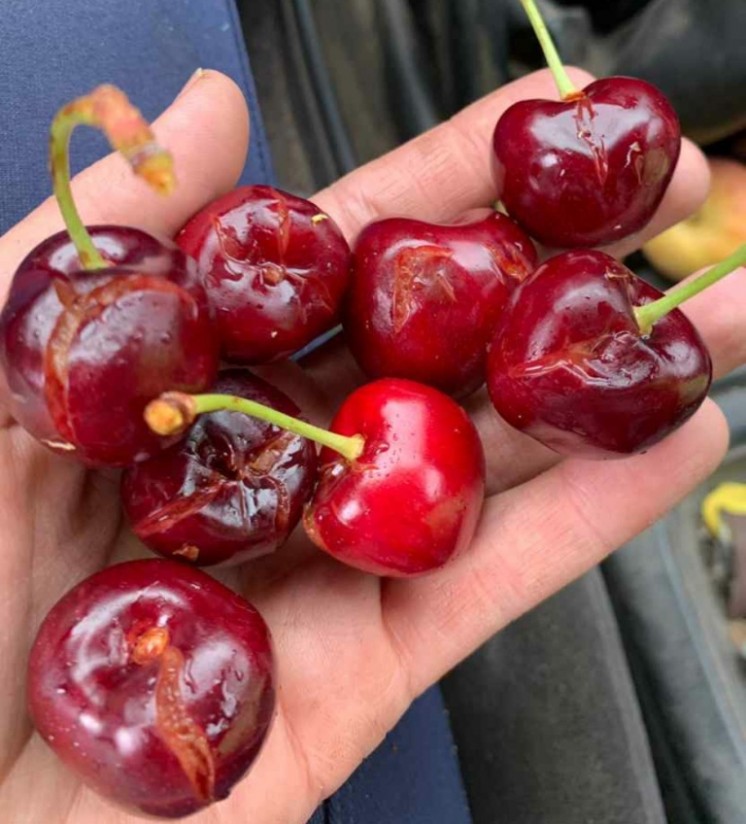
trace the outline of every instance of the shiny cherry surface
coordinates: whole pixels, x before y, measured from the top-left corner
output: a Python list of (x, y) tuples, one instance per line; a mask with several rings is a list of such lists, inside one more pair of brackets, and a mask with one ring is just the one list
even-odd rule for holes
[[(304, 504), (314, 488), (317, 450), (311, 441), (239, 412), (220, 411), (199, 416), (184, 440), (153, 458), (133, 466), (123, 474), (122, 501), (136, 535), (155, 552), (201, 566), (222, 563), (239, 563), (276, 550), (283, 544), (299, 520)], [(236, 369), (222, 371), (211, 391), (248, 398), (296, 417), (300, 410), (285, 394), (247, 371)]]
[(212, 202), (189, 221), (176, 238), (177, 245), (198, 261), (216, 318), (224, 358), (232, 362), (251, 364), (266, 363), (292, 354), (332, 327), (338, 320), (341, 299), (349, 279), (350, 257), (349, 246), (335, 223), (311, 202), (268, 186), (252, 186), (237, 189)]
[(413, 576), (440, 567), (467, 547), (472, 539), (484, 497), (485, 471), (483, 447), (471, 419), (455, 401), (435, 389), (404, 379), (379, 379), (356, 390), (343, 402), (330, 428), (343, 435), (362, 435), (365, 441), (364, 452), (352, 463), (329, 449), (322, 450), (320, 480), (303, 520), (307, 532), (318, 546), (346, 564), (373, 573), (390, 576)]
[(654, 301), (662, 294), (613, 258), (596, 250), (564, 252), (541, 265), (514, 293), (498, 325), (488, 360), (488, 389), (495, 408), (507, 422), (559, 452), (588, 457), (619, 457), (647, 449), (685, 422), (703, 402), (711, 381), (711, 359), (696, 329), (680, 310), (675, 310), (656, 322), (649, 337), (641, 334), (633, 312), (634, 307)]
[(273, 665), (270, 634), (262, 618), (250, 604), (202, 572), (174, 562), (154, 559), (120, 564), (97, 573), (77, 585), (55, 605), (40, 628), (30, 655), (28, 689), (30, 713), (39, 732), (60, 758), (89, 786), (121, 805), (152, 815), (167, 817), (184, 816), (226, 796), (255, 760), (268, 729), (274, 708)]
[(141, 417), (146, 403), (161, 392), (177, 387), (189, 392), (203, 391), (214, 379), (217, 369), (217, 351), (206, 298), (194, 264), (179, 249), (132, 228), (104, 226), (91, 228), (91, 237), (111, 267), (90, 271), (81, 270), (73, 244), (64, 231), (49, 238), (33, 250), (17, 269), (0, 321), (0, 357), (11, 394), (11, 411), (16, 420), (50, 448), (73, 455), (92, 465), (125, 465), (159, 451), (169, 442), (152, 434)]
[(361, 233), (355, 244), (351, 283), (344, 309), (344, 328), (351, 352), (370, 377), (402, 377), (422, 382), (461, 397), (484, 383), (487, 346), (500, 312), (514, 286), (520, 282), (536, 267), (536, 252), (530, 239), (512, 220), (496, 212), (477, 222), (448, 226), (434, 225), (411, 219), (393, 218), (370, 224)]
[(493, 140), (501, 198), (509, 214), (535, 239), (550, 247), (563, 248), (605, 245), (638, 231), (651, 219), (670, 181), (680, 152), (680, 126), (675, 112), (663, 94), (644, 80), (613, 76), (592, 82), (573, 101), (523, 100), (512, 105), (498, 121)]

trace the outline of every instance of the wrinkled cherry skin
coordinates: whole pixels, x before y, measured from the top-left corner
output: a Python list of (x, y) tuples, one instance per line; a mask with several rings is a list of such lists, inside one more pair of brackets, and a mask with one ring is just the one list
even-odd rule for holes
[[(243, 562), (274, 551), (283, 544), (299, 520), (316, 478), (316, 447), (309, 440), (238, 412), (220, 411), (199, 416), (185, 439), (158, 455), (125, 471), (122, 482), (122, 501), (134, 532), (148, 547), (162, 555), (201, 566)], [(299, 408), (282, 392), (243, 369), (223, 370), (211, 391), (248, 398), (297, 418)]]
[(536, 267), (536, 252), (530, 239), (512, 220), (496, 212), (477, 222), (443, 227), (409, 219), (393, 218), (370, 224), (361, 233), (354, 247), (352, 282), (345, 302), (344, 325), (347, 341), (357, 361), (370, 377), (403, 377), (431, 385), (448, 393), (463, 397), (484, 383), (487, 346), (500, 312), (513, 288)]
[(550, 247), (564, 248), (606, 245), (638, 231), (646, 225), (659, 205), (671, 179), (680, 152), (681, 138), (677, 114), (663, 94), (645, 81), (621, 76), (596, 80), (584, 88), (577, 99), (560, 102), (541, 100), (520, 101), (509, 108), (498, 121), (493, 139), (502, 202), (511, 216), (535, 239)]
[(247, 364), (261, 364), (289, 356), (335, 325), (338, 320), (341, 300), (349, 280), (350, 248), (336, 224), (311, 202), (268, 186), (241, 187), (214, 201), (191, 219), (175, 239), (183, 251), (197, 260), (216, 318), (224, 358), (228, 361)]
[(218, 368), (218, 354), (206, 297), (194, 263), (169, 242), (160, 241), (135, 228), (104, 226), (89, 229), (96, 246), (112, 267), (94, 271), (81, 270), (74, 246), (64, 231), (39, 244), (18, 267), (0, 321), (0, 358), (11, 395), (11, 413), (20, 424), (50, 448), (71, 455), (90, 465), (125, 465), (152, 455), (176, 439), (159, 438), (149, 430), (142, 417), (146, 403), (161, 392), (177, 388), (187, 392), (201, 392), (213, 382)]
[(651, 335), (642, 337), (632, 309), (655, 300), (663, 295), (610, 256), (593, 250), (565, 252), (545, 262), (515, 291), (497, 327), (488, 362), (488, 390), (497, 412), (509, 423), (562, 454), (595, 458), (618, 457), (646, 450), (684, 423), (703, 402), (711, 381), (712, 368), (708, 352), (696, 329), (680, 310), (674, 310), (654, 324)]
[(485, 463), (481, 441), (471, 420), (454, 400), (432, 388), (404, 379), (382, 379), (360, 387), (346, 399), (332, 422), (331, 430), (346, 435), (362, 435), (365, 440), (364, 452), (352, 463), (326, 447), (321, 453), (321, 471), (318, 486), (304, 517), (305, 528), (314, 543), (341, 561), (364, 571), (392, 577), (412, 576), (436, 569), (464, 550), (471, 542), (484, 499)]
[(154, 559), (120, 564), (97, 573), (76, 586), (55, 605), (42, 624), (30, 654), (28, 677), (28, 702), (34, 724), (48, 745), (86, 784), (109, 799), (133, 810), (164, 817), (182, 817), (226, 796), (255, 760), (267, 733), (274, 710), (273, 661), (269, 631), (260, 615), (250, 604), (202, 572), (174, 562)]

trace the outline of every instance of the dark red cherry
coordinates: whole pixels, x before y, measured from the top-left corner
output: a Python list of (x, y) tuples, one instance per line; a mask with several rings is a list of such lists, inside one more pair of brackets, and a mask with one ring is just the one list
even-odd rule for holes
[(172, 442), (154, 435), (142, 419), (146, 403), (162, 391), (179, 387), (184, 391), (200, 391), (210, 386), (217, 372), (217, 350), (206, 297), (194, 263), (173, 245), (133, 228), (103, 226), (90, 229), (94, 242), (110, 266), (102, 269), (81, 269), (75, 248), (64, 231), (39, 244), (18, 267), (0, 321), (0, 356), (11, 395), (11, 412), (19, 423), (52, 449), (71, 454), (92, 465), (125, 465), (150, 456)]
[(536, 252), (530, 240), (515, 223), (503, 215), (494, 212), (484, 219), (467, 224), (440, 226), (403, 218), (388, 219), (371, 224), (360, 233), (354, 250), (352, 279), (344, 311), (344, 327), (351, 351), (364, 370), (372, 377), (390, 376), (403, 377), (428, 384), (461, 397), (484, 383), (487, 346), (500, 312), (514, 286), (521, 281), (536, 267)]
[(348, 436), (360, 435), (364, 442), (362, 453), (352, 462), (329, 448), (322, 449), (320, 481), (303, 518), (307, 533), (320, 548), (347, 564), (369, 572), (390, 576), (412, 576), (438, 568), (465, 549), (472, 540), (484, 497), (485, 471), (483, 448), (476, 430), (468, 415), (454, 400), (432, 388), (404, 379), (382, 379), (360, 387), (346, 399), (332, 422), (331, 431)]
[(678, 159), (681, 140), (677, 115), (663, 94), (647, 82), (634, 78), (610, 77), (592, 82), (574, 97), (563, 101), (527, 100), (517, 102), (506, 111), (497, 123), (493, 140), (501, 198), (506, 210), (533, 238), (550, 247), (566, 248), (609, 244), (642, 229), (652, 217), (666, 191)]
[[(279, 549), (296, 525), (315, 482), (316, 450), (312, 441), (238, 412), (218, 411), (199, 416), (184, 440), (162, 453), (125, 471), (122, 484), (122, 501), (136, 535), (154, 551), (199, 565), (242, 562)], [(294, 416), (300, 411), (284, 393), (244, 370), (234, 369), (222, 372), (211, 392), (241, 396)]]
[(587, 457), (619, 457), (647, 449), (685, 422), (705, 399), (711, 380), (711, 360), (702, 340), (687, 317), (677, 308), (655, 322), (649, 335), (642, 335), (633, 309), (657, 300), (663, 295), (613, 258), (596, 250), (561, 253), (542, 264), (514, 293), (496, 329), (488, 361), (488, 389), (495, 408), (507, 422), (559, 452)]
[(161, 559), (118, 564), (91, 576), (66, 594), (53, 608), (41, 626), (30, 655), (28, 675), (28, 705), (36, 728), (55, 753), (91, 788), (131, 810), (162, 817), (183, 817), (227, 796), (255, 760), (267, 733), (274, 709), (273, 663), (269, 631), (258, 612), (246, 601), (199, 570)]
[(176, 238), (177, 245), (198, 261), (216, 318), (224, 359), (247, 364), (266, 363), (292, 354), (337, 323), (341, 299), (349, 279), (350, 250), (341, 232), (333, 221), (311, 202), (267, 186), (252, 186), (237, 189), (211, 203), (189, 221)]

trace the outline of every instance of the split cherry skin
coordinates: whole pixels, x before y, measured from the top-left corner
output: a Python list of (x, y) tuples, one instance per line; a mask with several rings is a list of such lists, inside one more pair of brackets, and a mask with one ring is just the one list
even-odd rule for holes
[(403, 218), (393, 218), (369, 224), (360, 234), (354, 248), (351, 283), (345, 303), (343, 324), (349, 348), (365, 372), (372, 377), (403, 377), (430, 385), (461, 398), (484, 383), (487, 346), (500, 312), (513, 289), (536, 267), (537, 259), (532, 242), (515, 223), (503, 215), (495, 212), (475, 222), (441, 226)]
[(119, 564), (97, 573), (76, 586), (55, 605), (42, 624), (30, 654), (28, 674), (28, 704), (36, 728), (55, 753), (92, 789), (132, 811), (168, 818), (185, 816), (225, 797), (253, 763), (266, 736), (274, 709), (273, 659), (269, 632), (259, 613), (243, 599), (202, 572), (174, 562), (156, 559)]
[(153, 143), (152, 132), (118, 89), (103, 86), (60, 111), (52, 127), (52, 164), (56, 192), (68, 229), (42, 242), (23, 261), (16, 272), (0, 320), (0, 356), (10, 393), (12, 414), (20, 424), (51, 449), (77, 457), (89, 465), (126, 465), (155, 453), (170, 442), (154, 436), (141, 419), (147, 400), (171, 387), (195, 392), (207, 388), (215, 378), (219, 361), (206, 297), (194, 262), (168, 241), (157, 240), (139, 229), (111, 226), (94, 227), (89, 234), (80, 220), (71, 197), (68, 175), (67, 148), (71, 131), (80, 122), (103, 127), (114, 146), (131, 159), (137, 172), (159, 191), (167, 192), (174, 183), (169, 157)]
[(440, 567), (464, 550), (472, 540), (484, 498), (485, 462), (481, 440), (467, 413), (452, 399), (434, 388), (403, 379), (380, 379), (357, 389), (342, 404), (328, 431), (233, 396), (169, 393), (154, 401), (145, 412), (150, 425), (159, 433), (171, 434), (189, 425), (196, 415), (224, 407), (260, 417), (322, 443), (320, 479), (302, 520), (307, 533), (317, 546), (346, 564), (374, 574), (398, 577), (419, 575)]
[[(282, 546), (298, 522), (316, 481), (316, 449), (312, 441), (253, 417), (230, 411), (218, 411), (200, 416), (179, 443), (147, 461), (138, 463), (124, 472), (121, 491), (124, 508), (136, 535), (154, 552), (199, 566), (241, 563), (274, 551)], [(282, 392), (245, 370), (233, 369), (221, 372), (212, 391), (247, 398), (293, 416), (300, 414), (296, 405)]]
[(597, 80), (578, 91), (568, 78), (533, 0), (523, 0), (558, 84), (562, 101), (524, 100), (512, 105), (500, 118), (494, 131), (493, 144), (500, 197), (508, 213), (535, 239), (552, 248), (569, 248), (607, 245), (641, 230), (653, 216), (671, 180), (680, 152), (681, 139), (679, 121), (670, 103), (658, 89), (643, 80), (625, 77), (611, 77)]
[(649, 449), (689, 419), (705, 399), (712, 377), (711, 360), (704, 343), (688, 318), (676, 307), (746, 261), (746, 246), (696, 279), (663, 295), (609, 255), (591, 250), (564, 252), (543, 263), (514, 293), (496, 329), (488, 361), (488, 389), (494, 407), (507, 422), (562, 454), (593, 458), (620, 457)]
[(198, 262), (215, 316), (224, 360), (251, 365), (266, 363), (291, 355), (338, 323), (341, 301), (349, 279), (350, 249), (343, 235), (331, 218), (307, 200), (268, 186), (241, 187), (214, 201), (191, 219), (175, 238), (182, 250)]

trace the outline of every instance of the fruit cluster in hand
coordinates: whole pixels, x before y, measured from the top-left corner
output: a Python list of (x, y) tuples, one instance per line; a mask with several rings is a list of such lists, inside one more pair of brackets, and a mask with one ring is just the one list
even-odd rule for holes
[[(45, 446), (94, 466), (124, 467), (120, 497), (134, 532), (148, 548), (168, 559), (119, 564), (80, 583), (55, 606), (40, 629), (29, 663), (29, 704), (42, 736), (92, 787), (127, 807), (160, 816), (183, 816), (225, 796), (255, 760), (269, 727), (274, 693), (270, 633), (255, 609), (195, 567), (245, 563), (281, 549), (299, 522), (315, 546), (358, 570), (385, 576), (414, 576), (437, 570), (469, 547), (477, 527), (485, 489), (485, 457), (477, 429), (457, 401), (484, 385), (503, 420), (564, 454), (595, 458), (630, 455), (650, 447), (693, 415), (710, 388), (711, 363), (703, 341), (677, 306), (746, 260), (743, 248), (692, 283), (665, 297), (607, 254), (590, 248), (639, 231), (661, 202), (678, 156), (680, 138), (675, 115), (661, 94), (640, 81), (608, 77), (580, 91), (571, 88), (532, 1), (523, 0), (558, 79), (563, 100), (518, 102), (501, 117), (493, 134), (496, 169), (507, 215), (493, 211), (443, 227), (404, 217), (373, 222), (359, 235), (352, 250), (331, 218), (308, 201), (267, 186), (241, 187), (205, 207), (176, 235), (175, 244), (123, 226), (84, 227), (71, 197), (66, 156), (70, 133), (78, 123), (101, 127), (149, 184), (166, 193), (174, 183), (170, 158), (120, 91), (105, 86), (63, 108), (52, 126), (51, 158), (55, 190), (68, 229), (33, 249), (16, 272), (0, 323), (0, 355), (16, 419)], [(294, 355), (340, 322), (353, 355), (371, 379), (345, 399), (327, 430), (311, 424), (289, 397), (245, 369)], [(533, 240), (567, 249), (540, 262)]]

